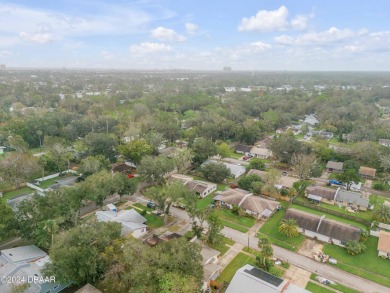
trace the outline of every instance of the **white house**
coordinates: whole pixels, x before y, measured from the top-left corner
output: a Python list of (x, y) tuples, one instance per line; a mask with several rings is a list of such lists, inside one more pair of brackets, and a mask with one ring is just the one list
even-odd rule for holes
[(250, 151), (250, 153), (252, 156), (264, 159), (267, 159), (273, 156), (273, 155), (272, 151), (266, 148), (257, 146), (253, 146)]
[(317, 118), (315, 114), (309, 114), (311, 115), (307, 115), (306, 114), (305, 119), (303, 123), (310, 124), (308, 125), (315, 126), (319, 124), (319, 120)]
[[(0, 251), (0, 277), (19, 279), (23, 283), (28, 283), (29, 287), (23, 292), (28, 293), (45, 293), (49, 292), (54, 293), (60, 292), (66, 288), (69, 284), (60, 284), (55, 282), (55, 279), (45, 278), (41, 272), (44, 265), (50, 261), (50, 259), (46, 252), (34, 245), (30, 245), (26, 246), (18, 247)], [(10, 283), (6, 282), (0, 282), (0, 292), (5, 293), (15, 292), (14, 282)]]
[(122, 227), (121, 236), (131, 234), (134, 238), (139, 238), (147, 232), (147, 225), (145, 224), (147, 221), (146, 219), (133, 209), (131, 210), (123, 210), (118, 212), (110, 210), (106, 211), (96, 211), (97, 221), (108, 222), (116, 222), (121, 223)]
[(282, 293), (280, 292), (289, 293), (310, 293), (310, 292), (291, 283), (287, 280), (284, 280), (272, 275), (269, 273), (248, 264), (236, 271), (236, 272), (225, 293)]
[(172, 177), (170, 178), (182, 181), (184, 186), (190, 191), (196, 192), (195, 193), (195, 194), (202, 198), (206, 197), (208, 195), (213, 192), (217, 190), (217, 184), (209, 182), (197, 180), (194, 180), (192, 177), (180, 174), (174, 174), (170, 176)]
[[(222, 163), (229, 169), (233, 178), (237, 178), (244, 174), (245, 174), (246, 170), (245, 167), (241, 166), (242, 165), (237, 165), (225, 162), (220, 162)], [(218, 163), (217, 161), (211, 160), (207, 160), (201, 165), (202, 167), (210, 163)]]
[(383, 146), (390, 147), (390, 139), (379, 139), (379, 144)]

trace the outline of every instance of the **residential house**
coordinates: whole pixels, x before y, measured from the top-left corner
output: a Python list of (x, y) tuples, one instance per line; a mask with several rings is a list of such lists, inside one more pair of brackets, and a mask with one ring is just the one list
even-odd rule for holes
[(319, 124), (319, 120), (317, 118), (315, 114), (311, 114), (309, 115), (305, 115), (305, 118), (303, 123), (305, 123), (311, 126), (317, 126)]
[[(29, 287), (24, 290), (25, 293), (48, 293), (46, 292), (56, 293), (65, 289), (70, 284), (60, 284), (55, 282), (55, 280), (43, 276), (42, 271), (45, 264), (50, 262), (50, 259), (46, 252), (34, 245), (30, 245), (26, 246), (18, 247), (0, 251), (0, 276), (7, 278), (15, 278), (22, 280), (24, 279), (23, 283), (28, 283)], [(0, 292), (8, 293), (13, 292), (15, 288), (12, 283), (4, 282), (0, 282)]]
[(317, 203), (321, 202), (334, 205), (336, 204), (340, 206), (353, 207), (363, 211), (367, 210), (369, 206), (369, 198), (366, 194), (343, 189), (339, 187), (337, 190), (329, 188), (317, 186), (311, 186), (306, 189), (306, 195), (308, 199), (313, 201)]
[(390, 139), (379, 139), (379, 144), (383, 146), (390, 147)]
[(262, 158), (263, 159), (267, 159), (273, 156), (273, 155), (272, 151), (268, 149), (263, 147), (253, 146), (250, 151), (250, 155), (254, 157)]
[(182, 181), (184, 185), (189, 191), (193, 191), (198, 196), (202, 198), (206, 197), (208, 195), (213, 192), (217, 190), (217, 184), (209, 182), (197, 180), (194, 180), (192, 177), (180, 174), (175, 174), (171, 175), (172, 180), (173, 179)]
[(275, 200), (271, 199), (267, 199), (260, 196), (255, 196), (251, 193), (247, 191), (242, 189), (237, 188), (235, 189), (228, 189), (220, 193), (213, 198), (215, 206), (219, 206), (224, 207), (231, 209), (235, 206), (242, 208), (246, 213), (258, 219), (263, 218), (268, 218), (279, 208), (280, 204)]
[(361, 177), (369, 179), (374, 179), (376, 174), (376, 169), (367, 167), (361, 166), (359, 170), (359, 173)]
[(236, 146), (235, 151), (236, 153), (245, 154), (243, 155), (247, 156), (249, 155), (252, 148), (252, 146), (249, 146), (240, 144)]
[(335, 197), (338, 190), (333, 189), (319, 186), (310, 186), (306, 188), (306, 195), (308, 199), (317, 203), (322, 202), (330, 204), (334, 204), (335, 200)]
[(163, 154), (167, 156), (168, 157), (173, 157), (178, 151), (179, 150), (175, 147), (165, 147), (167, 148), (159, 149), (158, 150), (159, 154)]
[[(241, 166), (242, 165), (237, 165), (226, 162), (220, 162), (222, 163), (229, 169), (233, 178), (237, 178), (244, 174), (245, 174), (246, 170), (245, 167)], [(210, 163), (217, 163), (217, 161), (211, 160), (207, 160), (201, 165), (202, 167)]]
[(299, 232), (310, 238), (315, 238), (321, 241), (335, 244), (341, 246), (345, 246), (347, 242), (352, 240), (359, 241), (361, 232), (360, 228), (333, 220), (325, 218), (325, 215), (322, 216), (316, 215), (306, 212), (292, 208), (291, 208), (286, 211), (284, 219), (295, 219), (297, 223)]
[(0, 155), (4, 153), (4, 151), (6, 148), (7, 147), (1, 146), (0, 147)]
[(134, 163), (129, 162), (126, 162), (122, 163), (118, 163), (112, 166), (111, 171), (113, 173), (119, 172), (117, 173), (127, 174), (135, 172), (137, 169), (137, 168)]
[(310, 293), (310, 292), (291, 283), (287, 280), (282, 279), (272, 275), (269, 273), (248, 264), (237, 270), (226, 291), (226, 293), (257, 293), (261, 292), (268, 293)]
[(378, 251), (378, 256), (390, 259), (390, 232), (387, 232), (382, 230), (379, 232)]
[(343, 171), (343, 164), (342, 162), (328, 161), (326, 166), (326, 170), (329, 172), (336, 172), (338, 173)]
[(220, 252), (216, 250), (211, 248), (200, 242), (199, 242), (202, 248), (201, 251), (202, 260), (204, 273), (203, 282), (203, 290), (205, 290), (210, 287), (210, 282), (216, 279), (219, 275), (222, 269), (222, 267), (216, 264), (216, 261), (217, 263)]
[[(281, 176), (278, 180), (277, 184), (275, 184), (275, 187), (279, 189), (286, 188), (284, 189), (288, 189), (292, 188), (294, 183), (299, 181), (299, 179), (290, 177), (288, 176)], [(267, 180), (268, 172), (263, 171), (254, 169), (251, 169), (248, 173), (247, 175), (250, 175), (254, 174), (260, 177), (263, 181)]]
[(121, 234), (122, 236), (130, 234), (135, 238), (139, 238), (147, 232), (147, 225), (145, 224), (147, 221), (146, 219), (133, 209), (129, 210), (123, 210), (118, 212), (110, 210), (106, 211), (96, 211), (97, 221), (108, 222), (119, 222), (122, 226)]
[(102, 291), (101, 291), (90, 284), (89, 283), (85, 285), (81, 288), (74, 293), (102, 293)]
[(333, 138), (334, 134), (331, 132), (323, 131), (325, 130), (317, 131), (312, 130), (308, 132), (308, 136), (312, 136), (313, 137), (317, 136), (324, 139), (328, 139), (328, 140)]

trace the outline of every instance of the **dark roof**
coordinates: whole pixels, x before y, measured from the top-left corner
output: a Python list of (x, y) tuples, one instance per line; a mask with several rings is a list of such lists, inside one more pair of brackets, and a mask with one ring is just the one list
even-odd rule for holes
[(306, 189), (307, 196), (308, 195), (314, 195), (319, 196), (323, 198), (325, 198), (329, 200), (334, 200), (335, 195), (337, 191), (337, 190), (329, 188), (317, 186), (311, 186)]
[(177, 233), (171, 233), (173, 234), (166, 235), (161, 237), (160, 239), (164, 241), (168, 241), (176, 238), (180, 238), (183, 236)]
[(296, 221), (298, 226), (303, 229), (316, 232), (320, 221), (320, 217), (316, 215), (305, 212), (293, 208), (289, 208), (286, 212), (284, 219), (295, 219)]
[(270, 284), (276, 287), (280, 287), (278, 286), (283, 283), (284, 280), (283, 280), (264, 271), (254, 267), (250, 269), (246, 269), (243, 271), (249, 274)]
[(134, 170), (135, 168), (124, 163), (120, 163), (112, 167), (112, 171), (115, 172), (125, 172)]
[(323, 219), (317, 232), (317, 233), (342, 241), (346, 242), (352, 240), (359, 241), (360, 237), (361, 231), (360, 229), (354, 226), (346, 224), (333, 220), (327, 219)]
[(252, 147), (252, 146), (243, 145), (239, 144), (239, 146), (238, 144), (235, 150), (237, 152), (245, 152), (243, 153), (247, 152), (249, 153)]
[(291, 208), (286, 211), (285, 219), (295, 219), (299, 227), (303, 229), (327, 236), (331, 238), (346, 242), (350, 240), (358, 241), (360, 238), (361, 230), (357, 227), (326, 218), (322, 216), (312, 214), (292, 208)]

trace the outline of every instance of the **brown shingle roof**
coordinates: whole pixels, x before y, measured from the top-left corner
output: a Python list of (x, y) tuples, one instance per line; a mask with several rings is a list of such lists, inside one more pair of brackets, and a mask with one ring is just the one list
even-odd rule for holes
[(328, 161), (326, 167), (326, 168), (330, 169), (339, 170), (343, 170), (343, 163), (341, 162)]
[(324, 218), (321, 221), (321, 216), (312, 214), (292, 208), (291, 208), (286, 211), (285, 219), (292, 218), (296, 220), (299, 227), (303, 229), (327, 236), (331, 238), (346, 242), (350, 240), (358, 241), (360, 237), (361, 232), (359, 228), (354, 226), (343, 223), (337, 221)]
[(229, 204), (234, 205), (238, 205), (250, 192), (241, 189), (235, 188), (237, 189), (228, 189), (220, 193), (218, 196), (220, 199), (222, 201)]
[(260, 214), (266, 209), (273, 211), (279, 206), (279, 202), (262, 198), (258, 196), (251, 196), (247, 198), (246, 199), (241, 205), (242, 208), (256, 213)]
[(336, 190), (329, 188), (317, 186), (311, 186), (306, 189), (306, 194), (308, 195), (312, 194), (313, 195), (319, 196), (323, 198), (325, 198), (329, 200), (334, 200), (335, 195), (337, 191), (338, 190)]
[(298, 226), (303, 229), (316, 232), (320, 219), (318, 216), (292, 208), (291, 208), (286, 211), (286, 213), (284, 219), (295, 219), (297, 223)]
[(361, 166), (359, 170), (359, 174), (372, 177), (375, 177), (376, 173), (376, 169), (367, 167)]
[(378, 250), (381, 251), (388, 253), (390, 253), (390, 232), (387, 232), (382, 230), (382, 231), (379, 232), (379, 239), (378, 246)]

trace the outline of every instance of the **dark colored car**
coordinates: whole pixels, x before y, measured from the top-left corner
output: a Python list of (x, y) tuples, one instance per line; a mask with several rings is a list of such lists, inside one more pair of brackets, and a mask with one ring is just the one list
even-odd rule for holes
[(153, 209), (155, 206), (155, 204), (151, 201), (150, 200), (147, 204), (147, 207)]

